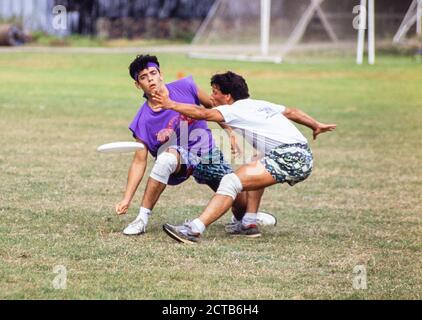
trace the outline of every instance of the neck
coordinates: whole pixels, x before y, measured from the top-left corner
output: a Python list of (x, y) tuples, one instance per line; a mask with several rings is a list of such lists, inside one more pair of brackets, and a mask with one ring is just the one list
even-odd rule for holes
[[(147, 102), (150, 107), (151, 108), (153, 112), (159, 112), (164, 109), (161, 108), (154, 108), (159, 104), (155, 102), (151, 99), (151, 94), (146, 94)], [(166, 86), (164, 84), (163, 87), (158, 91), (164, 92), (166, 94), (170, 93), (169, 92)]]

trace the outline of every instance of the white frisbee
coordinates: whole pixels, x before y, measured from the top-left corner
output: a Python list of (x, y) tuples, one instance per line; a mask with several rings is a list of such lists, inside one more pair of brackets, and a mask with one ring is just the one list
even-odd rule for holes
[(144, 144), (137, 142), (113, 142), (115, 143), (104, 144), (97, 148), (97, 151), (101, 153), (128, 153), (137, 151), (145, 148)]

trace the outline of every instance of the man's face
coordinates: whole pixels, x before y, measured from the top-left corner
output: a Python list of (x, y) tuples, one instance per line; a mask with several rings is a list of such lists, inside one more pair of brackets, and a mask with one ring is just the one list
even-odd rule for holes
[(160, 91), (163, 85), (163, 78), (157, 68), (153, 67), (150, 67), (143, 70), (139, 73), (136, 85), (138, 88), (143, 90), (145, 94), (149, 95), (153, 92), (157, 90)]
[(234, 103), (233, 102), (233, 100), (230, 94), (223, 94), (217, 85), (212, 85), (212, 89), (211, 100), (214, 106), (226, 105)]

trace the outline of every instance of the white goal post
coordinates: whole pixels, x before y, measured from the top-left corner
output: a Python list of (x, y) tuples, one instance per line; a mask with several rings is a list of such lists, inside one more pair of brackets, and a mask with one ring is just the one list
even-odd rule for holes
[(400, 26), (397, 32), (394, 37), (393, 42), (397, 44), (401, 42), (409, 31), (412, 26), (416, 24), (416, 33), (421, 36), (422, 32), (422, 0), (413, 0)]
[[(222, 60), (253, 61), (251, 62), (266, 62), (281, 63), (283, 59), (279, 56), (270, 56), (269, 53), (270, 29), (271, 15), (271, 0), (260, 0), (260, 35), (261, 41), (260, 45), (261, 51), (261, 55), (229, 54), (196, 53), (192, 52), (188, 56), (192, 58), (198, 58)], [(211, 20), (224, 0), (217, 0), (214, 4), (209, 13), (192, 42), (194, 46), (209, 25)]]
[[(408, 4), (391, 0), (382, 0), (350, 0), (216, 0), (212, 8), (193, 39), (189, 57), (224, 60), (261, 61), (279, 63), (283, 61), (303, 61), (303, 59), (324, 59), (341, 56), (356, 57), (357, 63), (363, 63), (363, 56), (367, 42), (369, 64), (375, 64), (375, 38), (380, 47), (393, 46), (393, 38), (408, 8)], [(354, 23), (360, 16), (365, 22), (365, 29), (357, 28)], [(421, 4), (422, 0), (402, 0), (410, 3), (414, 1)], [(364, 7), (365, 11), (356, 12), (356, 7)], [(415, 20), (420, 30), (421, 26), (414, 13)]]
[[(341, 0), (341, 4), (335, 0), (216, 0), (205, 20), (201, 25), (192, 42), (192, 47), (189, 57), (211, 59), (282, 63), (285, 55), (295, 50), (301, 45), (302, 40), (307, 34), (309, 25), (317, 22), (321, 24), (322, 35), (328, 38), (314, 45), (309, 43), (304, 45), (305, 50), (317, 50), (321, 48), (333, 50), (340, 46), (351, 48), (353, 42), (356, 43), (356, 30), (352, 29), (353, 12), (352, 14), (353, 4), (360, 0)], [(322, 36), (313, 31), (313, 35)]]

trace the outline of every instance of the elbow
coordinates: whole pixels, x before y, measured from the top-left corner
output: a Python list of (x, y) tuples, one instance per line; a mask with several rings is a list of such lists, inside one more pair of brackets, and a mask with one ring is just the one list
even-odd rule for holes
[(284, 112), (284, 116), (288, 118), (289, 119), (295, 118), (296, 114), (297, 116), (298, 110), (299, 109), (293, 108), (289, 108)]
[(132, 164), (138, 167), (146, 166), (146, 160), (142, 158), (136, 157), (135, 155), (135, 158), (134, 158), (132, 163), (134, 163)]

